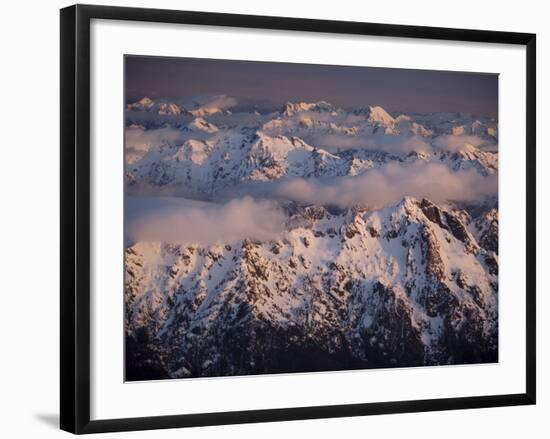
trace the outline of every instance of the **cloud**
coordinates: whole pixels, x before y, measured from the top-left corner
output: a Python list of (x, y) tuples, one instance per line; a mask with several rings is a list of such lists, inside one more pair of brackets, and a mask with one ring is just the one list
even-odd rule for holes
[(276, 238), (283, 229), (285, 217), (272, 201), (257, 201), (249, 197), (233, 200), (224, 204), (207, 203), (175, 198), (154, 198), (128, 197), (127, 202), (127, 236), (130, 241), (153, 241), (178, 242), (192, 244), (209, 245), (219, 242), (232, 242), (246, 238), (265, 241)]
[(483, 146), (487, 143), (484, 139), (478, 136), (472, 135), (443, 135), (435, 138), (433, 142), (434, 147), (447, 151), (456, 152), (464, 150), (465, 145), (471, 145), (477, 148), (481, 148)]
[[(343, 114), (339, 113), (333, 116), (328, 113), (317, 113), (303, 112), (291, 119), (278, 119), (269, 121), (261, 127), (263, 132), (271, 136), (298, 136), (311, 145), (331, 152), (335, 152), (353, 149), (386, 152), (399, 155), (415, 152), (431, 152), (433, 148), (427, 139), (420, 136), (400, 135), (387, 135), (381, 132), (373, 133), (371, 126), (364, 126), (364, 122), (355, 120), (358, 116)], [(353, 122), (361, 122), (363, 125), (356, 126)], [(298, 119), (300, 124), (295, 124)]]
[(238, 100), (232, 97), (223, 94), (221, 95), (204, 95), (195, 97), (190, 101), (184, 102), (180, 105), (188, 110), (195, 111), (201, 110), (206, 113), (213, 112), (218, 110), (222, 111), (233, 107), (238, 104)]
[(140, 127), (132, 126), (126, 128), (125, 134), (126, 146), (141, 149), (145, 148), (149, 145), (156, 145), (164, 142), (169, 143), (174, 143), (183, 137), (181, 131), (175, 128), (169, 127), (146, 130)]
[(228, 109), (237, 105), (238, 103), (237, 99), (224, 95), (220, 95), (214, 97), (206, 104), (202, 106), (202, 108), (213, 109), (217, 108), (221, 110)]
[(153, 148), (162, 144), (173, 145), (184, 141), (184, 136), (182, 132), (175, 128), (167, 127), (163, 128), (146, 130), (138, 126), (130, 126), (125, 129), (125, 154), (126, 162), (130, 164), (136, 162), (142, 158)]
[(125, 115), (126, 121), (126, 125), (129, 126), (133, 124), (142, 126), (146, 128), (162, 128), (168, 125), (172, 126), (186, 124), (193, 120), (193, 116), (189, 115), (186, 113), (182, 113), (178, 115), (159, 115), (158, 112), (152, 111), (126, 111)]
[(338, 177), (327, 179), (288, 179), (264, 184), (256, 183), (240, 188), (241, 193), (248, 193), (255, 196), (295, 201), (308, 204), (335, 205), (346, 207), (357, 205), (380, 207), (398, 202), (403, 196), (412, 196), (418, 198), (426, 197), (435, 202), (458, 201), (471, 201), (496, 194), (498, 181), (496, 175), (484, 176), (474, 170), (452, 171), (443, 164), (425, 164), (417, 163), (409, 165), (391, 163), (380, 168), (371, 170), (357, 177)]
[(339, 134), (325, 134), (321, 135), (305, 136), (305, 140), (311, 144), (324, 149), (330, 152), (336, 152), (348, 149), (356, 149), (385, 152), (398, 155), (405, 154), (412, 152), (431, 152), (432, 148), (428, 142), (423, 138), (419, 136), (385, 135), (365, 135), (359, 134), (355, 135)]
[(295, 114), (292, 119), (297, 119), (298, 121), (309, 120), (319, 123), (329, 124), (330, 123), (334, 123), (338, 125), (346, 125), (351, 126), (364, 124), (366, 120), (364, 116), (350, 113), (337, 108), (335, 112), (302, 111)]
[(183, 131), (179, 129), (171, 127), (167, 127), (147, 129), (139, 126), (132, 125), (125, 129), (125, 155), (126, 163), (132, 164), (140, 160), (149, 152), (158, 147), (163, 145), (173, 147), (182, 145), (186, 141), (190, 139), (202, 141), (215, 137), (217, 131), (211, 132), (194, 128), (190, 131)]

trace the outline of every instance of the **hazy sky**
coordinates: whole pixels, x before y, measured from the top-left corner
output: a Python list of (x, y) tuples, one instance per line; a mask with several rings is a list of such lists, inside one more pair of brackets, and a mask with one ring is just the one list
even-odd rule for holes
[(323, 100), (345, 108), (370, 105), (380, 105), (391, 111), (417, 112), (450, 111), (498, 117), (498, 76), (494, 74), (357, 67), (202, 59), (126, 56), (126, 98), (129, 103), (144, 97), (179, 99), (208, 94), (225, 94), (236, 98), (244, 105), (254, 104), (261, 108), (277, 107), (288, 101), (302, 101), (313, 102)]

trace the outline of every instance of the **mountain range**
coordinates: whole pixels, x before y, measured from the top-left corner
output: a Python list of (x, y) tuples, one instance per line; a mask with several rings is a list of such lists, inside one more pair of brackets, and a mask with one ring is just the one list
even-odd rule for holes
[[(279, 222), (267, 235), (247, 226), (211, 241), (198, 234), (178, 240), (178, 233), (166, 234), (175, 224), (160, 222), (162, 234), (127, 233), (125, 255), (126, 380), (135, 380), (481, 363), (498, 361), (498, 204), (496, 194), (498, 174), (498, 122), (491, 118), (454, 113), (404, 114), (389, 112), (377, 105), (344, 110), (326, 102), (288, 103), (275, 112), (231, 111), (236, 100), (218, 96), (182, 102), (144, 98), (126, 106), (125, 165), (126, 196), (136, 203), (152, 197), (193, 200), (192, 208), (174, 211), (185, 227), (203, 226), (212, 237), (232, 221), (231, 217), (208, 213), (238, 199), (266, 200), (277, 213), (277, 220), (262, 215), (259, 226)], [(168, 215), (165, 207), (126, 215), (128, 232), (137, 215), (142, 223)]]

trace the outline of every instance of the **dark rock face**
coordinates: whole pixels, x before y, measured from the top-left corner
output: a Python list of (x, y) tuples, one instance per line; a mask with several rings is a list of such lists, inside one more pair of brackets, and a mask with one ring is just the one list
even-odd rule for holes
[(365, 312), (371, 316), (373, 323), (366, 328), (361, 328), (355, 335), (359, 336), (354, 339), (358, 344), (357, 349), (362, 357), (366, 359), (370, 367), (413, 366), (418, 366), (424, 364), (424, 357), (425, 353), (420, 332), (413, 324), (410, 310), (402, 299), (398, 298), (394, 290), (378, 282), (372, 286), (368, 299), (365, 303)]
[(481, 236), (480, 243), (481, 246), (486, 249), (494, 252), (498, 254), (498, 220), (492, 220), (490, 224), (484, 231)]
[(440, 209), (428, 200), (423, 198), (419, 205), (422, 211), (427, 218), (432, 222), (437, 224), (442, 227), (444, 227), (442, 215)]
[(486, 265), (488, 268), (490, 274), (498, 277), (498, 262), (497, 258), (494, 254), (492, 255), (491, 256), (490, 254), (485, 256), (484, 261)]
[(425, 263), (427, 275), (436, 280), (441, 280), (444, 273), (444, 268), (442, 259), (440, 253), (440, 248), (436, 238), (430, 226), (424, 226), (421, 233), (421, 245), (423, 260)]
[(451, 213), (441, 210), (427, 199), (423, 199), (419, 205), (426, 217), (432, 222), (436, 224), (443, 229), (449, 231), (454, 237), (462, 242), (466, 245), (467, 250), (471, 252), (475, 251), (475, 246), (472, 242), (470, 235), (462, 221)]
[(160, 352), (156, 343), (152, 343), (147, 329), (142, 327), (135, 330), (131, 335), (127, 335), (125, 340), (126, 352), (126, 365), (125, 380), (130, 381), (157, 380), (171, 378), (165, 367), (163, 360), (164, 355)]
[(446, 222), (450, 231), (457, 239), (466, 244), (470, 244), (470, 238), (468, 233), (465, 227), (460, 220), (446, 212), (445, 215)]

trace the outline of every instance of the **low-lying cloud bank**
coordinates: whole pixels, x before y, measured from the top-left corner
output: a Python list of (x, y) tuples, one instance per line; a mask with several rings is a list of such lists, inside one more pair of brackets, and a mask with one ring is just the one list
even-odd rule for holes
[(464, 149), (466, 145), (471, 145), (477, 148), (482, 149), (490, 146), (494, 149), (498, 149), (497, 143), (488, 141), (479, 136), (473, 135), (444, 135), (434, 138), (433, 144), (435, 148), (447, 151), (454, 152), (460, 151)]
[(351, 149), (384, 152), (397, 155), (404, 155), (412, 152), (421, 153), (432, 153), (436, 151), (458, 152), (467, 149), (469, 145), (485, 151), (498, 151), (498, 145), (496, 141), (491, 141), (475, 135), (442, 135), (432, 139), (416, 135), (388, 135), (376, 133), (372, 134), (363, 133), (353, 134), (336, 133), (322, 134), (312, 131), (303, 135), (304, 140), (310, 144), (333, 153)]
[(352, 149), (384, 152), (399, 155), (406, 154), (412, 152), (431, 152), (433, 147), (423, 138), (419, 136), (389, 135), (376, 134), (372, 135), (363, 135), (325, 134), (323, 135), (316, 135), (304, 136), (306, 141), (310, 144), (328, 151), (332, 153)]
[(125, 129), (125, 159), (127, 163), (131, 164), (141, 159), (153, 148), (162, 144), (173, 145), (183, 141), (183, 133), (176, 128), (168, 127), (146, 130), (140, 127), (134, 126), (130, 126)]
[[(380, 207), (396, 203), (405, 196), (420, 198), (426, 197), (435, 202), (480, 200), (479, 199), (497, 194), (498, 181), (496, 175), (484, 176), (474, 170), (452, 171), (443, 164), (415, 164), (407, 166), (391, 163), (383, 167), (371, 170), (357, 177), (338, 177), (327, 179), (288, 179), (266, 183), (250, 183), (235, 189), (235, 193), (241, 195), (246, 194), (258, 197), (295, 201), (308, 204), (335, 205), (346, 207), (357, 205)], [(228, 191), (225, 195), (230, 195), (232, 191)]]
[(163, 143), (169, 144), (173, 144), (184, 138), (182, 131), (176, 128), (168, 127), (146, 130), (140, 127), (132, 126), (125, 129), (125, 136), (126, 148), (131, 148), (141, 150), (146, 150), (152, 146), (157, 146)]
[(203, 245), (210, 245), (220, 242), (234, 242), (245, 238), (263, 241), (275, 239), (285, 230), (285, 215), (278, 206), (278, 202), (292, 200), (300, 203), (349, 207), (358, 205), (377, 208), (397, 203), (405, 196), (412, 196), (419, 199), (425, 197), (437, 202), (478, 200), (497, 194), (497, 175), (484, 176), (473, 170), (452, 171), (442, 164), (416, 164), (405, 166), (392, 163), (379, 169), (375, 169), (356, 177), (338, 177), (327, 179), (287, 179), (271, 182), (252, 182), (226, 191), (218, 201), (224, 198), (229, 201), (216, 203), (190, 200), (176, 197), (128, 197), (126, 201), (126, 234), (128, 242), (147, 241), (157, 241)]
[[(498, 145), (496, 141), (492, 141), (475, 135), (443, 135), (433, 138), (418, 135), (400, 134), (387, 135), (382, 132), (373, 133), (360, 130), (353, 133), (349, 127), (336, 127), (332, 132), (328, 132), (322, 127), (291, 129), (286, 126), (264, 129), (265, 133), (272, 136), (281, 135), (290, 136), (294, 135), (300, 137), (306, 142), (314, 147), (321, 148), (329, 152), (334, 153), (349, 150), (360, 150), (381, 152), (399, 155), (405, 155), (412, 152), (421, 153), (431, 153), (439, 151), (457, 152), (468, 148), (467, 144), (486, 151), (498, 151)], [(340, 128), (343, 132), (336, 132)]]
[(137, 126), (130, 126), (125, 129), (125, 160), (127, 164), (132, 164), (142, 159), (150, 151), (161, 146), (177, 146), (182, 144), (187, 140), (191, 139), (199, 141), (207, 140), (216, 136), (216, 132), (208, 132), (197, 129), (191, 132), (172, 127), (167, 127), (147, 129)]
[[(226, 95), (217, 95), (215, 96), (205, 96), (193, 99), (199, 104), (198, 109), (206, 110), (206, 111), (225, 110), (231, 108), (237, 105), (238, 103), (237, 99)], [(193, 110), (192, 106), (190, 109)]]
[(189, 244), (210, 245), (219, 242), (232, 242), (246, 238), (261, 240), (267, 240), (274, 239), (283, 229), (285, 217), (272, 201), (258, 201), (248, 197), (233, 200), (224, 204), (220, 204), (192, 201), (180, 198), (162, 198), (128, 197), (127, 202), (127, 237), (130, 242), (148, 241), (179, 242)]

